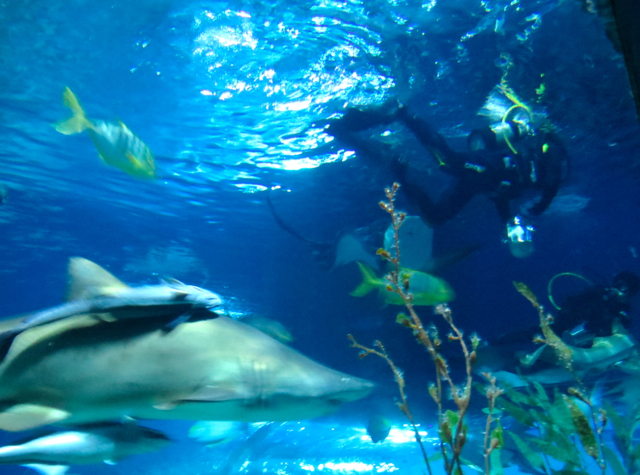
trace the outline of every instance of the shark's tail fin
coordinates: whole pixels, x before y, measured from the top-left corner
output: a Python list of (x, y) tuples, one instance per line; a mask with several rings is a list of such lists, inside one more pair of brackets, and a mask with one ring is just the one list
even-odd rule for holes
[(57, 131), (66, 135), (70, 135), (79, 133), (91, 127), (91, 123), (86, 117), (84, 112), (73, 92), (67, 87), (63, 94), (63, 104), (70, 109), (73, 113), (72, 117), (64, 121), (56, 123), (54, 126)]
[(277, 212), (271, 200), (270, 192), (267, 192), (267, 203), (276, 222), (282, 229), (298, 239), (308, 244), (312, 251), (313, 256), (318, 262), (322, 268), (328, 270), (332, 268), (335, 260), (335, 247), (333, 244), (314, 241), (302, 235), (285, 222)]
[(357, 262), (358, 266), (362, 272), (363, 278), (362, 282), (355, 290), (350, 293), (351, 296), (357, 297), (361, 297), (366, 295), (379, 286), (381, 283), (380, 279), (376, 276), (374, 271), (368, 266), (360, 262)]

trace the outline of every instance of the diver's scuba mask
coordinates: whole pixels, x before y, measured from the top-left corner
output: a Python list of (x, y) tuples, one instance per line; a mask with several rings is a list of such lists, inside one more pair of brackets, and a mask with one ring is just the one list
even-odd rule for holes
[(515, 257), (520, 258), (525, 258), (532, 254), (534, 249), (532, 239), (532, 232), (535, 230), (533, 226), (526, 224), (520, 216), (516, 216), (508, 222), (506, 226), (507, 236), (506, 242), (508, 243), (511, 254)]
[(515, 143), (517, 142), (528, 133), (528, 126), (524, 123), (518, 123), (512, 120), (501, 122), (488, 126), (495, 135), (498, 146), (503, 147), (509, 143)]
[(468, 146), (471, 151), (488, 150), (497, 150), (511, 148), (525, 136), (529, 133), (529, 129), (527, 125), (523, 123), (518, 123), (512, 120), (494, 123), (485, 128), (476, 129), (472, 130), (468, 137)]

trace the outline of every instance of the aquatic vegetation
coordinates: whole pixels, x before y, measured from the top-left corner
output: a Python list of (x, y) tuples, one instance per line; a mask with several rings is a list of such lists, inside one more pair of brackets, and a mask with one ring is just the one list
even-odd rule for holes
[[(441, 455), (446, 473), (462, 473), (462, 462), (461, 453), (466, 441), (468, 428), (464, 421), (471, 400), (472, 380), (472, 369), (476, 356), (475, 352), (480, 340), (475, 336), (470, 337), (470, 348), (462, 333), (453, 322), (451, 311), (447, 305), (440, 304), (435, 307), (436, 313), (442, 316), (453, 332), (448, 335), (449, 341), (458, 341), (465, 359), (466, 377), (462, 385), (456, 384), (451, 377), (447, 363), (439, 350), (442, 343), (434, 326), (426, 330), (414, 307), (414, 298), (410, 291), (410, 275), (400, 267), (401, 253), (398, 231), (407, 214), (395, 210), (394, 199), (400, 184), (394, 183), (392, 187), (385, 190), (388, 202), (381, 202), (380, 206), (391, 216), (394, 233), (394, 255), (384, 249), (379, 249), (378, 254), (392, 264), (392, 269), (385, 277), (387, 283), (384, 290), (395, 295), (404, 303), (409, 315), (400, 314), (397, 319), (398, 323), (410, 329), (419, 344), (426, 349), (435, 366), (437, 381), (429, 386), (429, 393), (438, 407), (438, 414)], [(405, 382), (402, 373), (393, 362), (380, 341), (374, 342), (375, 348), (368, 348), (358, 343), (352, 335), (348, 335), (352, 346), (361, 350), (359, 357), (363, 358), (370, 354), (374, 354), (382, 358), (389, 364), (399, 388), (401, 401), (396, 404), (409, 420), (414, 430), (416, 440), (420, 446), (428, 473), (433, 474), (430, 463), (404, 392)], [(490, 447), (486, 449), (489, 453), (500, 445), (501, 428), (496, 427), (492, 434)], [(448, 387), (457, 410), (445, 410), (445, 391)], [(497, 391), (491, 395), (497, 397)], [(495, 388), (495, 380), (491, 386)], [(487, 424), (491, 424), (490, 417)]]
[[(473, 386), (487, 398), (486, 421), (481, 435), (486, 474), (503, 474), (503, 465), (517, 465), (522, 469), (533, 474), (579, 473), (588, 474), (594, 461), (603, 474), (610, 472), (616, 475), (640, 473), (640, 443), (634, 443), (632, 436), (638, 423), (640, 410), (633, 408), (633, 414), (622, 417), (610, 402), (599, 404), (590, 396), (594, 391), (580, 379), (585, 373), (581, 371), (588, 362), (587, 352), (601, 348), (582, 349), (568, 346), (550, 327), (553, 317), (546, 313), (531, 290), (524, 284), (514, 283), (515, 287), (538, 311), (543, 336), (533, 339), (555, 353), (553, 363), (569, 371), (577, 385), (563, 392), (557, 387), (547, 391), (538, 381), (529, 381), (523, 376), (524, 390), (517, 390), (502, 381), (498, 387), (496, 377), (489, 373), (482, 374), (489, 384), (473, 382), (473, 368), (480, 339), (473, 334), (467, 341), (453, 321), (451, 310), (444, 303), (435, 306), (435, 313), (441, 316), (451, 329), (448, 340), (458, 342), (465, 361), (466, 376), (461, 384), (455, 384), (440, 349), (442, 342), (434, 326), (425, 328), (414, 307), (415, 303), (409, 287), (409, 276), (399, 265), (401, 252), (397, 233), (406, 215), (395, 210), (394, 199), (399, 186), (395, 182), (393, 187), (385, 190), (388, 201), (379, 203), (381, 207), (390, 214), (395, 235), (394, 253), (381, 248), (377, 253), (391, 264), (392, 269), (385, 277), (387, 292), (395, 294), (403, 302), (408, 314), (398, 314), (397, 322), (411, 330), (418, 343), (426, 349), (435, 367), (435, 381), (427, 390), (437, 406), (440, 452), (429, 456), (424, 446), (406, 396), (404, 375), (390, 357), (381, 341), (376, 340), (372, 347), (363, 346), (350, 334), (351, 346), (360, 350), (360, 359), (372, 354), (385, 360), (394, 375), (400, 397), (396, 404), (410, 422), (429, 474), (433, 474), (430, 462), (442, 459), (446, 474), (461, 474), (465, 464), (482, 473), (481, 468), (463, 458), (462, 452), (470, 433), (465, 418), (468, 414)], [(611, 422), (616, 451), (604, 442), (604, 430)], [(502, 413), (511, 416), (517, 424), (505, 431), (501, 421)], [(453, 409), (446, 408), (446, 391), (455, 405)], [(541, 355), (540, 351), (530, 355), (530, 364)]]
[[(594, 460), (603, 474), (609, 469), (616, 475), (640, 473), (640, 443), (633, 443), (632, 436), (636, 426), (634, 414), (623, 417), (608, 400), (600, 407), (586, 394), (595, 392), (594, 388), (588, 389), (575, 370), (573, 350), (554, 333), (549, 324), (554, 318), (544, 312), (536, 297), (524, 283), (514, 283), (517, 290), (530, 301), (539, 314), (541, 328), (545, 338), (536, 338), (537, 343), (544, 343), (553, 348), (557, 355), (559, 363), (575, 374), (577, 387), (570, 387), (565, 395), (555, 387), (552, 398), (542, 385), (535, 381), (527, 385), (524, 394), (507, 387), (504, 396), (497, 404), (525, 427), (537, 431), (535, 435), (528, 433), (518, 435), (513, 431), (508, 433), (527, 462), (532, 473), (591, 473), (585, 462), (584, 454)], [(604, 430), (610, 420), (613, 427), (613, 437), (617, 453), (604, 442)], [(552, 461), (564, 465), (561, 471), (556, 470)]]

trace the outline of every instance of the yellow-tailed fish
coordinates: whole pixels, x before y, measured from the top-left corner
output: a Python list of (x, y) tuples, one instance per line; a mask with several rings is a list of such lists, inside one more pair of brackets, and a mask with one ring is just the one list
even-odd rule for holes
[[(409, 283), (408, 292), (413, 295), (413, 304), (429, 306), (452, 301), (455, 297), (455, 293), (449, 284), (445, 280), (424, 272), (401, 268), (400, 272), (402, 276), (406, 275), (409, 279)], [(387, 290), (388, 282), (383, 278), (376, 276), (374, 271), (367, 265), (357, 262), (363, 276), (363, 281), (350, 295), (360, 297), (369, 293), (377, 288), (387, 304), (399, 305), (403, 305), (403, 301), (397, 293)]]
[(63, 94), (63, 104), (73, 112), (72, 117), (64, 121), (55, 124), (54, 126), (57, 131), (66, 135), (70, 135), (87, 131), (102, 160), (109, 165), (116, 167), (133, 176), (140, 178), (156, 178), (154, 159), (149, 148), (142, 140), (132, 133), (126, 125), (120, 121), (112, 122), (88, 119), (73, 92), (67, 86)]

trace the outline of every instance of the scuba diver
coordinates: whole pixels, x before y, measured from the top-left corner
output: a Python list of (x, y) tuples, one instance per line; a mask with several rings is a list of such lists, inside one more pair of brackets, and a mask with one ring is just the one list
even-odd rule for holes
[(358, 136), (358, 132), (377, 126), (400, 122), (415, 136), (423, 147), (436, 159), (440, 169), (457, 180), (437, 202), (430, 197), (424, 184), (411, 179), (411, 168), (407, 161), (394, 157), (389, 160), (405, 194), (417, 209), (420, 216), (429, 226), (436, 226), (442, 224), (454, 217), (475, 195), (482, 194), (488, 196), (495, 206), (500, 218), (507, 228), (507, 241), (514, 256), (525, 257), (532, 252), (531, 235), (533, 228), (513, 212), (510, 203), (521, 196), (525, 190), (536, 190), (541, 192), (540, 200), (526, 212), (535, 216), (544, 212), (552, 202), (568, 170), (568, 155), (560, 139), (553, 133), (543, 130), (533, 130), (527, 123), (508, 120), (507, 113), (500, 124), (482, 129), (475, 129), (468, 136), (468, 150), (464, 152), (454, 151), (440, 134), (427, 123), (409, 112), (406, 107), (400, 106), (391, 111), (348, 109), (341, 119), (331, 121), (326, 132), (354, 149), (358, 154), (385, 162), (380, 146)]
[[(590, 346), (594, 337), (602, 337), (611, 336), (613, 324), (616, 318), (624, 328), (629, 329), (632, 323), (630, 301), (640, 290), (640, 278), (636, 273), (629, 271), (622, 271), (613, 276), (611, 285), (595, 284), (579, 275), (571, 273), (564, 273), (554, 276), (549, 283), (549, 299), (559, 312), (551, 325), (552, 330), (566, 343), (573, 346)], [(564, 275), (570, 275), (581, 279), (589, 283), (589, 287), (576, 294), (570, 295), (564, 299), (561, 306), (556, 305), (551, 294), (551, 287), (555, 279)], [(539, 324), (526, 329), (504, 334), (495, 339), (488, 338), (489, 346), (521, 345), (532, 342), (534, 335), (540, 333)]]
[(630, 328), (632, 321), (630, 314), (631, 306), (629, 300), (640, 291), (640, 278), (636, 273), (629, 271), (623, 271), (614, 276), (610, 285), (604, 285), (594, 284), (577, 294), (567, 297), (558, 309), (558, 315), (555, 319), (552, 328), (559, 335), (565, 335), (568, 340), (572, 340), (579, 346), (580, 340), (611, 335), (613, 322), (616, 318), (626, 329)]

